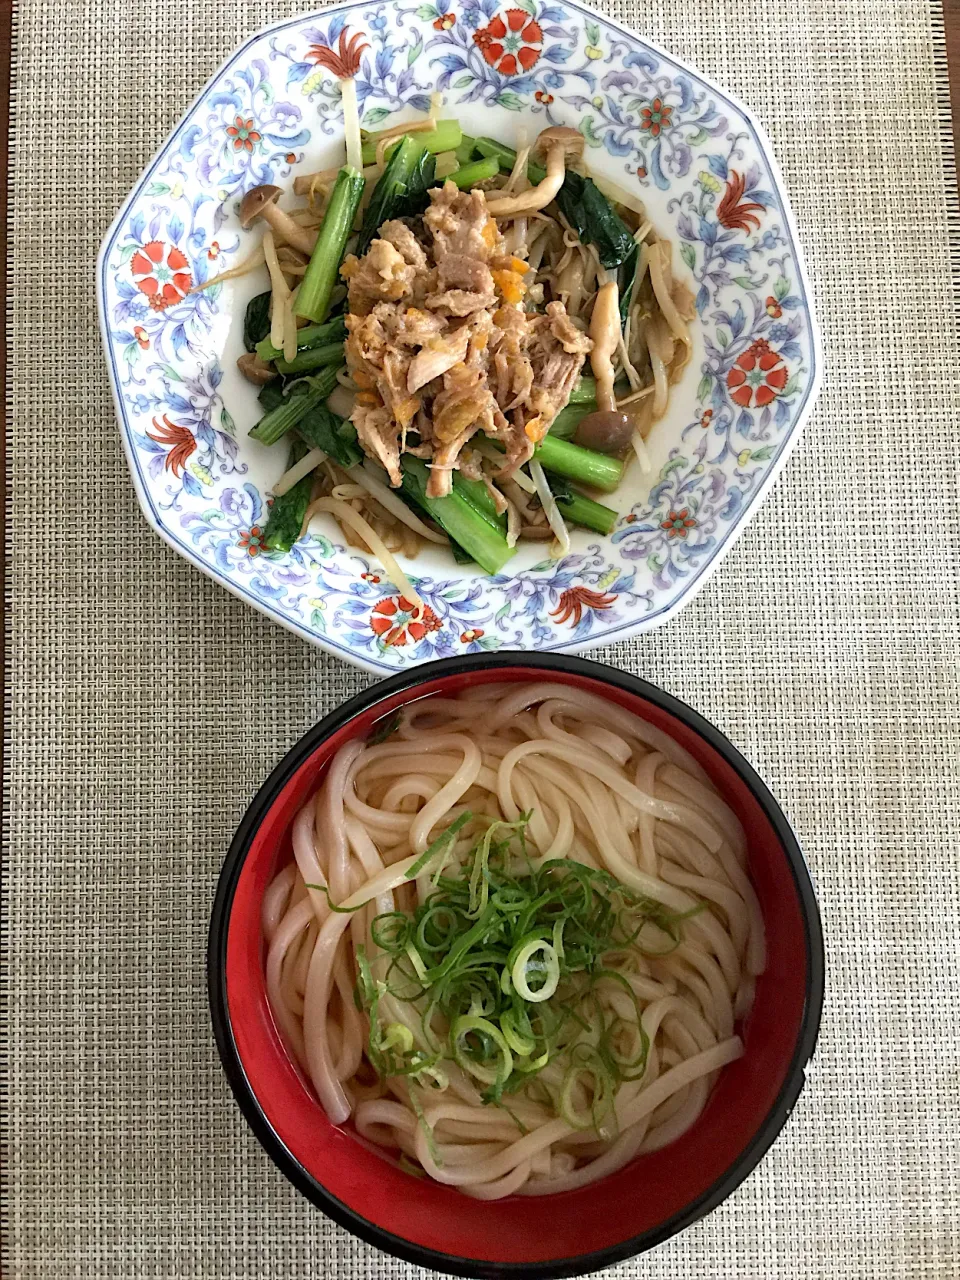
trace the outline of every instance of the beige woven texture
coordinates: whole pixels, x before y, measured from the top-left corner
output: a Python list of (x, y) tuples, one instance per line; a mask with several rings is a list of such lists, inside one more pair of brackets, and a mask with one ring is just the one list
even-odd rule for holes
[[(102, 234), (137, 174), (207, 77), (243, 36), (290, 11), (281, 1), (238, 6), (195, 0), (21, 0), (15, 64), (16, 118), (13, 144), (12, 489), (7, 797), (3, 914), (4, 1274), (12, 1280), (111, 1277), (392, 1280), (425, 1274), (363, 1246), (298, 1197), (259, 1149), (228, 1093), (207, 1020), (204, 965), (207, 918), (222, 857), (244, 807), (276, 758), (315, 720), (370, 679), (268, 623), (161, 546), (140, 517), (121, 451), (96, 334), (92, 263)], [(621, 0), (608, 9), (700, 67), (752, 105), (773, 136), (791, 194), (823, 323), (828, 375), (814, 420), (771, 498), (708, 588), (671, 626), (596, 655), (675, 691), (726, 730), (766, 777), (795, 823), (818, 884), (828, 948), (828, 995), (820, 1046), (806, 1091), (778, 1144), (747, 1183), (707, 1220), (615, 1275), (795, 1280), (960, 1277), (960, 901), (957, 890), (960, 777), (958, 438), (960, 347), (948, 232), (957, 228), (939, 11), (918, 0), (665, 0), (653, 6)]]

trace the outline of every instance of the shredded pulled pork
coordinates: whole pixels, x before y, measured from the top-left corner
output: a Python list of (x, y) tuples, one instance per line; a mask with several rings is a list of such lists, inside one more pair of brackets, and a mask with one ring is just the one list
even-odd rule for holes
[(451, 181), (430, 192), (431, 204), (420, 220), (386, 222), (362, 259), (349, 255), (340, 271), (348, 283), (346, 359), (358, 392), (352, 418), (365, 451), (387, 469), (393, 487), (401, 484), (400, 457), (404, 451), (428, 459), (431, 465), (429, 496), (446, 496), (465, 446), (478, 431), (501, 444), (505, 452), (500, 477), (508, 477), (527, 460), (569, 398), (592, 343), (571, 321), (561, 302), (551, 302), (543, 314), (523, 310), (525, 263), (509, 254), (482, 191), (461, 192)]

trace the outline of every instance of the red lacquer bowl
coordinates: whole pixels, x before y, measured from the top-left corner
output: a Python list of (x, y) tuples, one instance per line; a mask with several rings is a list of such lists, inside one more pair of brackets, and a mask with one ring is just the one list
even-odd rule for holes
[[(588, 1273), (653, 1247), (714, 1209), (750, 1173), (778, 1135), (797, 1100), (819, 1028), (824, 984), (823, 942), (816, 900), (799, 846), (781, 810), (759, 777), (723, 735), (679, 701), (641, 680), (588, 660), (563, 656), (507, 653), (470, 656), (428, 664), (374, 686), (328, 716), (292, 749), (262, 787), (238, 828), (220, 878), (210, 929), (208, 973), (212, 1017), (221, 1058), (241, 1108), (267, 1152), (295, 1186), (341, 1225), (389, 1253), (429, 1268), (464, 1276), (546, 1278)], [(277, 870), (291, 857), (290, 828), (297, 810), (316, 787), (330, 757), (347, 739), (368, 734), (372, 724), (406, 702), (433, 694), (452, 695), (469, 684), (547, 679), (588, 690), (648, 719), (672, 735), (698, 760), (742, 821), (748, 837), (751, 876), (764, 913), (769, 949), (767, 970), (758, 983), (754, 1007), (742, 1028), (745, 1057), (724, 1069), (702, 1117), (687, 1135), (592, 1186), (550, 1197), (485, 1202), (469, 1199), (451, 1188), (409, 1176), (351, 1133), (331, 1125), (301, 1073), (285, 1052), (267, 1003), (260, 921), (261, 898)]]

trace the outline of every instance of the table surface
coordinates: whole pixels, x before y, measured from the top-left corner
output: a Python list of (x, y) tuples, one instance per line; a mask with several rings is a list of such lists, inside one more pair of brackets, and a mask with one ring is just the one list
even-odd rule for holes
[[(243, 808), (273, 762), (323, 712), (369, 683), (369, 677), (303, 645), (221, 591), (160, 545), (140, 520), (113, 422), (92, 307), (93, 258), (102, 233), (140, 168), (211, 71), (243, 35), (290, 10), (286, 0), (251, 0), (239, 8), (189, 0), (93, 0), (83, 6), (19, 0), (13, 31), (14, 121), (10, 156), (0, 156), (0, 196), (11, 173), (9, 328), (0, 347), (11, 426), (6, 451), (4, 832), (0, 888), (0, 1270), (14, 1280), (135, 1277), (232, 1280), (423, 1276), (361, 1245), (309, 1207), (267, 1162), (231, 1101), (212, 1044), (204, 992), (204, 933), (221, 856)], [(823, 1033), (806, 1090), (781, 1139), (750, 1180), (706, 1221), (612, 1276), (762, 1280), (939, 1280), (960, 1276), (960, 947), (957, 840), (960, 823), (960, 432), (960, 319), (956, 307), (958, 209), (952, 146), (960, 133), (960, 1), (896, 0), (660, 0), (610, 0), (602, 7), (699, 66), (751, 104), (775, 140), (818, 297), (828, 369), (818, 410), (772, 495), (712, 583), (668, 628), (590, 655), (653, 679), (714, 720), (758, 767), (794, 821), (819, 889), (829, 960)], [(12, 3), (0, 0), (0, 110), (7, 103)]]

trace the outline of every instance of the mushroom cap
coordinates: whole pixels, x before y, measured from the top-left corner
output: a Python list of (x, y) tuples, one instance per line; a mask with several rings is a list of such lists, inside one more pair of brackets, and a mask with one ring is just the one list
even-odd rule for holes
[(246, 353), (237, 359), (237, 366), (247, 380), (259, 386), (263, 386), (277, 376), (276, 370), (272, 366), (261, 359), (256, 352)]
[(577, 445), (599, 453), (615, 455), (621, 454), (630, 443), (634, 428), (633, 420), (626, 414), (618, 410), (597, 410), (587, 415), (580, 421), (574, 434), (574, 441)]
[(563, 146), (564, 157), (577, 158), (582, 157), (584, 151), (585, 141), (583, 134), (573, 128), (561, 126), (554, 126), (546, 128), (538, 135), (534, 149), (545, 154), (558, 146)]
[(244, 229), (248, 228), (262, 213), (265, 208), (276, 203), (282, 193), (282, 188), (269, 184), (264, 184), (253, 188), (245, 194), (240, 204), (238, 214), (241, 225)]

